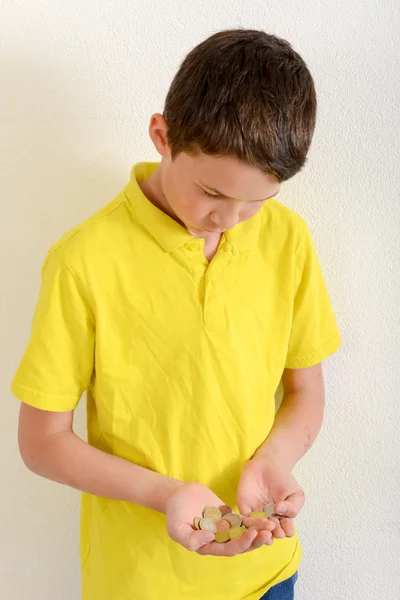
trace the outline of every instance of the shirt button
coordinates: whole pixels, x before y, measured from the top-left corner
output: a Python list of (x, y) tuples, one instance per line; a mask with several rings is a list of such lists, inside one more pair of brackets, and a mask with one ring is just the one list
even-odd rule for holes
[(191, 242), (189, 242), (186, 244), (186, 248), (192, 251), (196, 251), (200, 249), (201, 247), (201, 242), (195, 241)]

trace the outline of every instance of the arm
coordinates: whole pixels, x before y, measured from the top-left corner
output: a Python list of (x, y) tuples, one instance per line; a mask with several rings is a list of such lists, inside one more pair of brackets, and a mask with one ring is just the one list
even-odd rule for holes
[(250, 529), (239, 539), (229, 542), (229, 546), (214, 541), (214, 534), (208, 531), (194, 530), (192, 526), (193, 518), (201, 513), (205, 506), (220, 506), (224, 502), (210, 490), (199, 483), (194, 482), (184, 483), (174, 478), (159, 474), (118, 457), (103, 452), (91, 446), (75, 435), (72, 429), (74, 411), (59, 413), (40, 410), (23, 403), (20, 410), (19, 432), (19, 449), (24, 462), (29, 469), (39, 475), (93, 495), (135, 503), (166, 514), (168, 535), (175, 541), (181, 544), (186, 549), (204, 554), (231, 556), (257, 548), (262, 543), (272, 544), (271, 526), (260, 530)]
[(118, 457), (106, 453), (91, 446), (75, 435), (72, 428), (73, 422), (73, 411), (60, 413), (41, 410), (22, 403), (20, 413), (18, 439), (20, 452), (25, 465), (36, 474), (91, 494), (108, 498), (132, 502), (165, 513), (167, 500), (174, 489), (183, 483), (171, 477), (159, 474)]
[(324, 406), (324, 390), (321, 363), (310, 368), (285, 370), (283, 374), (284, 397), (273, 426), (267, 438), (244, 467), (238, 487), (238, 504), (244, 515), (253, 510), (262, 510), (265, 504), (274, 503), (276, 512), (287, 517), (281, 520), (271, 517), (277, 524), (272, 536), (276, 538), (290, 537), (294, 535), (294, 527), (292, 518), (297, 516), (304, 503), (304, 493), (291, 472), (294, 466), (311, 446), (317, 436), (322, 422)]
[(309, 449), (315, 440), (321, 427), (324, 413), (325, 398), (322, 365), (320, 363), (312, 367), (301, 369), (285, 369), (282, 379), (284, 391), (284, 398), (276, 416), (274, 424), (266, 440), (255, 453), (255, 457), (267, 459), (282, 465), (290, 471)]

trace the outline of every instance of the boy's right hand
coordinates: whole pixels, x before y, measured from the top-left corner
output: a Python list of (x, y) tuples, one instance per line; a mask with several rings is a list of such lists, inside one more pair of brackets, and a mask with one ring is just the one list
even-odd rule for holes
[(258, 530), (254, 527), (249, 528), (242, 537), (225, 543), (215, 542), (213, 533), (203, 530), (194, 530), (193, 525), (193, 519), (197, 516), (201, 517), (203, 509), (207, 506), (220, 506), (225, 503), (208, 488), (201, 483), (185, 483), (175, 488), (169, 497), (166, 506), (167, 528), (169, 536), (188, 550), (204, 555), (231, 556), (258, 548), (265, 544), (269, 545), (273, 543), (272, 531), (267, 529)]

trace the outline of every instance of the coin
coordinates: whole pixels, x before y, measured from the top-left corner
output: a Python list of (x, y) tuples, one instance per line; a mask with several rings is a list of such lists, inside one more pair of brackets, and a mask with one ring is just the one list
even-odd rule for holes
[(208, 519), (210, 519), (214, 521), (221, 519), (222, 515), (221, 511), (218, 508), (214, 507), (206, 507), (203, 512), (203, 518)]
[(213, 533), (217, 532), (216, 531), (216, 526), (214, 521), (210, 519), (202, 518), (199, 522), (199, 526), (201, 530), (206, 530), (210, 531)]
[(199, 524), (201, 519), (199, 518), (201, 517), (195, 517), (193, 521), (193, 525), (196, 530), (200, 529), (200, 528)]
[(266, 512), (262, 511), (254, 511), (249, 514), (249, 516), (250, 518), (259, 519), (268, 517), (268, 515)]
[(234, 527), (240, 527), (242, 524), (242, 517), (239, 515), (235, 513), (231, 513), (224, 515), (224, 520), (225, 520), (229, 521), (233, 528)]
[(229, 530), (231, 527), (231, 523), (228, 521), (223, 519), (215, 522), (217, 532)]
[(231, 539), (230, 536), (230, 531), (232, 530), (227, 530), (223, 531), (217, 531), (217, 533), (215, 535), (215, 541), (220, 542), (220, 543), (229, 541)]
[(274, 503), (270, 503), (265, 505), (264, 510), (268, 517), (273, 516), (275, 516), (275, 507)]
[(235, 526), (237, 527), (232, 527), (228, 532), (231, 540), (238, 538), (240, 538), (244, 533), (244, 529), (240, 526)]
[(274, 508), (275, 505), (273, 503), (269, 503), (271, 504), (267, 504), (264, 508), (265, 513), (266, 512), (268, 517), (275, 517), (279, 519), (280, 520), (284, 518), (285, 518), (285, 516), (278, 513), (275, 513)]
[(223, 516), (232, 512), (232, 510), (230, 506), (226, 505), (221, 505), (223, 506), (219, 506), (219, 509), (222, 515)]
[(212, 506), (205, 506), (203, 510), (203, 513), (202, 513), (204, 516), (204, 512), (209, 509), (211, 508), (215, 508)]

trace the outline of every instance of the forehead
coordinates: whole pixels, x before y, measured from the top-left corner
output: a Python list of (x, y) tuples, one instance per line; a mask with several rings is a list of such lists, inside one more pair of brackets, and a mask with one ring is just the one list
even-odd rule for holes
[(182, 152), (176, 159), (176, 166), (185, 173), (185, 179), (201, 185), (207, 188), (215, 189), (227, 196), (233, 198), (255, 200), (274, 196), (279, 190), (280, 184), (273, 175), (264, 173), (256, 168), (240, 161), (235, 156), (209, 156), (202, 153), (193, 156)]

